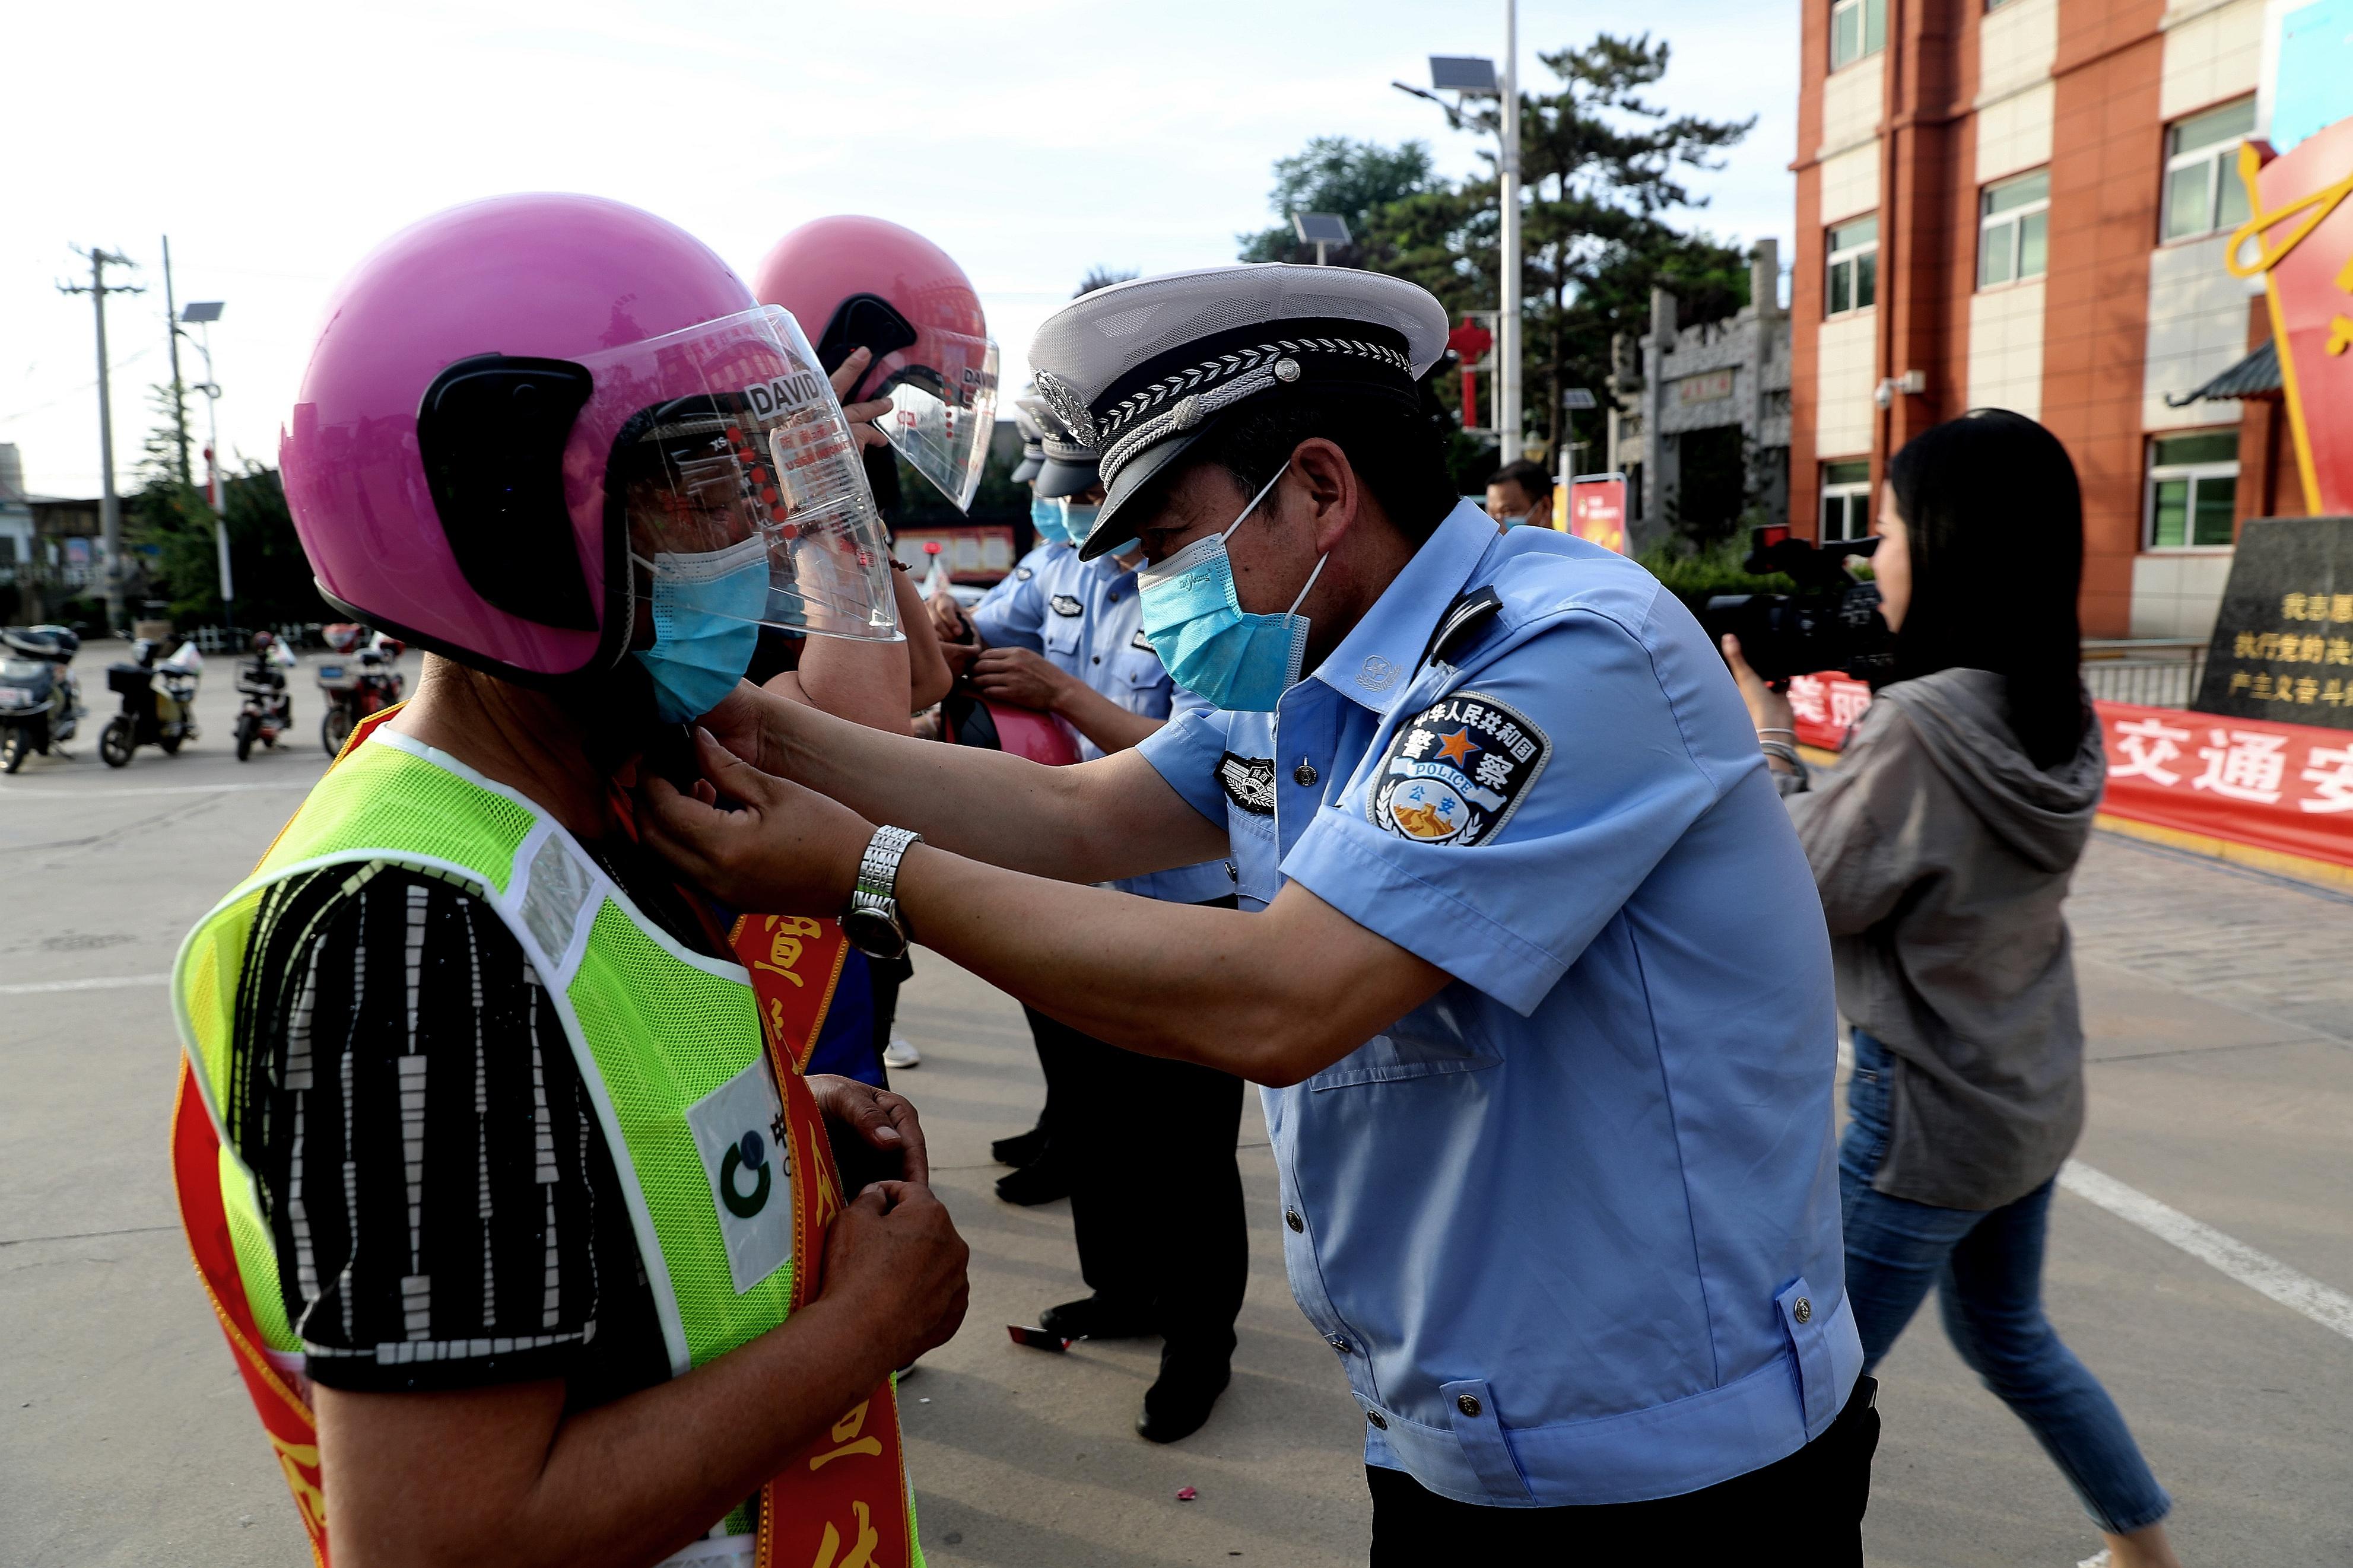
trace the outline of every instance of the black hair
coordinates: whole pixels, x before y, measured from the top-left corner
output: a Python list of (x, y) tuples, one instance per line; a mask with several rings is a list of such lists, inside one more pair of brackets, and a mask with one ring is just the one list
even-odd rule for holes
[(1489, 478), (1487, 484), (1514, 483), (1532, 500), (1538, 500), (1551, 492), (1555, 485), (1554, 476), (1539, 464), (1525, 459), (1519, 459), (1504, 465)]
[(1303, 441), (1322, 437), (1337, 446), (1394, 526), (1418, 548), (1461, 500), (1448, 468), (1438, 426), (1428, 417), (1419, 393), (1357, 383), (1279, 388), (1249, 400), (1229, 412), (1197, 440), (1176, 468), (1211, 462), (1224, 468), (1246, 492), (1255, 492), (1267, 483)]
[(1909, 542), (1912, 594), (1894, 643), (1894, 680), (1914, 679), (1950, 668), (1979, 668), (2004, 676), (2010, 726), (2035, 765), (2048, 772), (2076, 755), (2088, 721), (2081, 683), (2078, 603), (2084, 555), (2083, 508), (2076, 472), (2063, 445), (2041, 424), (2009, 410), (1986, 408), (1936, 426), (1907, 443), (1892, 459), (1887, 474)]

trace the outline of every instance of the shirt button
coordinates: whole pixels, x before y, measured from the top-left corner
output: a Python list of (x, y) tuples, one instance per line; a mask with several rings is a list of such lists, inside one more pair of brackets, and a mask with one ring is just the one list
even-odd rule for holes
[(1380, 1412), (1367, 1409), (1366, 1415), (1369, 1425), (1377, 1429), (1386, 1430), (1388, 1423)]
[(1293, 769), (1293, 775), (1295, 783), (1302, 787), (1313, 786), (1316, 782), (1318, 775), (1315, 769), (1307, 762), (1303, 760)]
[(1327, 1336), (1327, 1342), (1335, 1352), (1344, 1356), (1351, 1352), (1352, 1347), (1349, 1342), (1345, 1336), (1335, 1334)]
[(1472, 1394), (1465, 1394), (1458, 1396), (1456, 1403), (1459, 1410), (1466, 1416), (1476, 1417), (1480, 1415), (1482, 1408), (1480, 1401)]
[(1295, 1233), (1303, 1233), (1304, 1226), (1303, 1218), (1295, 1208), (1286, 1208), (1284, 1216), (1287, 1226)]
[(1812, 1309), (1809, 1299), (1800, 1297), (1792, 1305), (1792, 1315), (1796, 1322), (1801, 1325), (1808, 1323), (1812, 1316)]
[(1093, 656), (1092, 663), (1100, 665), (1102, 661), (1101, 656)]

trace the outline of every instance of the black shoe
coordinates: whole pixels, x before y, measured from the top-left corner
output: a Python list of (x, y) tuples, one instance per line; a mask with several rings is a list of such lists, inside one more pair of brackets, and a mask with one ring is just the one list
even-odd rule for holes
[(997, 1163), (1019, 1169), (1032, 1165), (1045, 1153), (1048, 1141), (1046, 1130), (1041, 1124), (1024, 1133), (997, 1140), (990, 1146), (991, 1158)]
[(1047, 1309), (1039, 1320), (1039, 1326), (1063, 1338), (1101, 1340), (1144, 1337), (1160, 1332), (1155, 1315), (1144, 1304), (1132, 1304), (1098, 1294)]
[(1193, 1435), (1207, 1422), (1216, 1402), (1230, 1381), (1229, 1363), (1225, 1357), (1207, 1357), (1173, 1351), (1164, 1352), (1160, 1374), (1145, 1396), (1135, 1429), (1146, 1439), (1158, 1444), (1171, 1443)]
[(1031, 1206), (1050, 1203), (1068, 1196), (1071, 1189), (1069, 1178), (1058, 1162), (1039, 1162), (1016, 1171), (996, 1182), (995, 1189), (997, 1196), (1006, 1202), (1023, 1206)]

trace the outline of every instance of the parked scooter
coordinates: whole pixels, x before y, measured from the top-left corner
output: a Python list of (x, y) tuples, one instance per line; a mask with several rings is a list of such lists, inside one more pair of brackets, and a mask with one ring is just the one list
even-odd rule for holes
[(299, 661), (282, 641), (267, 631), (259, 631), (252, 637), (253, 658), (237, 668), (236, 685), (243, 699), (236, 728), (235, 749), (237, 761), (247, 761), (256, 741), (274, 749), (276, 738), (292, 728), (290, 700), (284, 671), (296, 668)]
[(352, 655), (348, 662), (322, 665), (317, 682), (328, 704), (320, 730), (322, 745), (330, 758), (339, 755), (353, 729), (363, 720), (400, 701), (406, 679), (395, 667), (406, 646), (400, 641), (347, 622), (322, 627), (322, 635), (332, 650)]
[(143, 637), (132, 644), (132, 660), (109, 666), (108, 687), (121, 698), (121, 710), (102, 730), (99, 743), (101, 757), (111, 768), (127, 766), (137, 746), (153, 744), (169, 755), (200, 736), (193, 708), (204, 662), (194, 642), (184, 642), (175, 653), (158, 662), (162, 643)]
[(66, 626), (46, 626), (0, 628), (0, 771), (14, 774), (32, 752), (64, 754), (61, 742), (73, 738), (84, 710), (69, 663), (80, 647), (79, 637)]

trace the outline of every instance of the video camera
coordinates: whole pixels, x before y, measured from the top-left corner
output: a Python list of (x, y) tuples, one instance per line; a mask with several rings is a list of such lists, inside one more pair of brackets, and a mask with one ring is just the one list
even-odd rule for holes
[(1754, 594), (1711, 596), (1703, 621), (1711, 637), (1736, 636), (1746, 662), (1764, 679), (1778, 684), (1796, 676), (1835, 668), (1866, 682), (1884, 678), (1893, 668), (1893, 634), (1879, 613), (1880, 595), (1876, 584), (1850, 576), (1848, 562), (1871, 557), (1881, 542), (1876, 536), (1822, 547), (1793, 536), (1786, 525), (1752, 529), (1752, 548), (1743, 565), (1751, 574), (1784, 574), (1795, 582), (1793, 594)]

